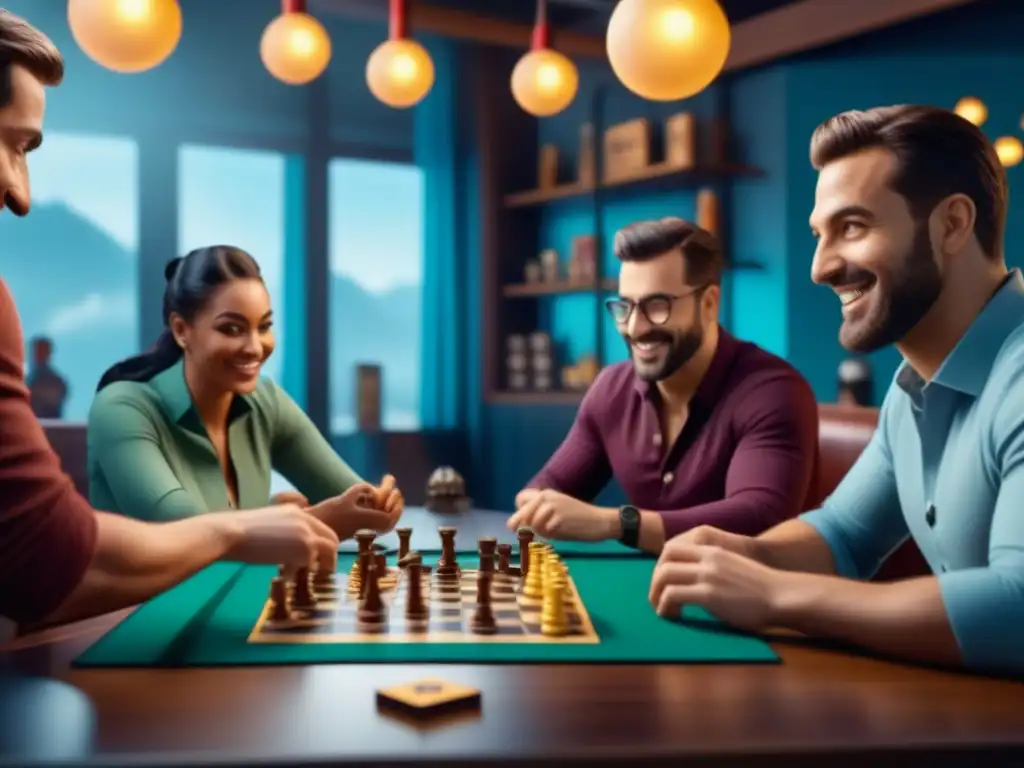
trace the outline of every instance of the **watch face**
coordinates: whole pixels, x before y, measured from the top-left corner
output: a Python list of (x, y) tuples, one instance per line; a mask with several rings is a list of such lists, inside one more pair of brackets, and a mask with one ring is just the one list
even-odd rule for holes
[(621, 511), (621, 516), (624, 521), (632, 523), (638, 521), (640, 516), (639, 511), (635, 507), (629, 506), (624, 506)]

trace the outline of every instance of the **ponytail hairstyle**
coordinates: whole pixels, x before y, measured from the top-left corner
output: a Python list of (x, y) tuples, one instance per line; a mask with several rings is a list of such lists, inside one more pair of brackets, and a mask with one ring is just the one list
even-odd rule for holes
[(196, 249), (184, 256), (175, 258), (167, 264), (164, 271), (166, 284), (163, 300), (163, 317), (164, 329), (154, 345), (144, 353), (122, 360), (107, 370), (100, 379), (97, 392), (117, 381), (145, 382), (176, 364), (181, 358), (183, 353), (170, 329), (171, 316), (176, 314), (187, 322), (192, 322), (196, 314), (203, 309), (213, 293), (221, 286), (235, 279), (262, 279), (259, 267), (253, 258), (243, 250), (230, 246), (219, 245)]

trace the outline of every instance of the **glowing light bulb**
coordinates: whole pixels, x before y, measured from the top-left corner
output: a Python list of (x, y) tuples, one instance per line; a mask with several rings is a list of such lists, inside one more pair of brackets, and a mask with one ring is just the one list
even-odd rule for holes
[(1020, 140), (1013, 136), (1005, 136), (997, 139), (994, 143), (994, 148), (999, 159), (1003, 166), (1008, 168), (1020, 164), (1024, 158), (1024, 146)]
[(526, 113), (539, 117), (551, 116), (564, 110), (574, 99), (578, 90), (579, 78), (577, 68), (569, 58), (557, 51), (546, 48), (537, 48), (526, 53), (517, 63), (511, 78), (511, 90), (516, 101)]
[(366, 67), (366, 82), (372, 94), (383, 103), (396, 108), (408, 108), (420, 102), (430, 91), (434, 83), (435, 73), (433, 62), (425, 48), (414, 40), (405, 37), (386, 40), (376, 48), (368, 59)]
[(310, 82), (320, 76), (328, 66), (332, 55), (332, 44), (327, 31), (317, 19), (305, 13), (284, 13), (273, 20), (266, 28), (261, 39), (260, 54), (265, 67), (278, 80), (291, 85), (302, 85)]
[(987, 108), (981, 100), (974, 97), (964, 97), (958, 101), (954, 108), (955, 113), (975, 125), (980, 127), (987, 119), (988, 115)]
[(77, 44), (88, 57), (105, 68), (122, 73), (137, 73), (152, 69), (164, 62), (176, 49), (182, 33), (182, 14), (177, 0), (69, 0), (67, 4), (68, 25)]
[(658, 101), (674, 101), (690, 97), (702, 91), (716, 79), (725, 64), (731, 45), (731, 32), (728, 19), (717, 0), (620, 0), (613, 11), (607, 29), (606, 46), (610, 63), (615, 74), (625, 87), (643, 98)]

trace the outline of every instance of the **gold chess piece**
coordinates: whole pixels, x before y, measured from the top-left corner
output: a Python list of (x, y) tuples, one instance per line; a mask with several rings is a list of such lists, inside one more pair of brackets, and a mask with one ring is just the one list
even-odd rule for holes
[(566, 582), (559, 576), (552, 574), (544, 586), (544, 595), (541, 613), (541, 631), (544, 636), (562, 636), (568, 633), (569, 623), (565, 600)]
[(522, 591), (523, 596), (530, 599), (541, 599), (544, 593), (543, 589), (546, 575), (546, 559), (544, 555), (543, 543), (537, 542), (529, 542), (529, 551), (530, 567)]

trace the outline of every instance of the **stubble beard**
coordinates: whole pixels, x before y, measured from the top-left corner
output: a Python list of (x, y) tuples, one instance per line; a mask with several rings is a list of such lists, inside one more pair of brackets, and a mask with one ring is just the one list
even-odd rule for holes
[(875, 294), (868, 299), (876, 303), (867, 316), (855, 322), (844, 321), (839, 332), (839, 342), (848, 351), (860, 354), (867, 354), (889, 346), (900, 341), (917, 325), (938, 299), (943, 287), (942, 275), (934, 259), (926, 220), (917, 225), (913, 242), (907, 253), (896, 262), (897, 266), (891, 271), (886, 283), (877, 280), (871, 291)]

